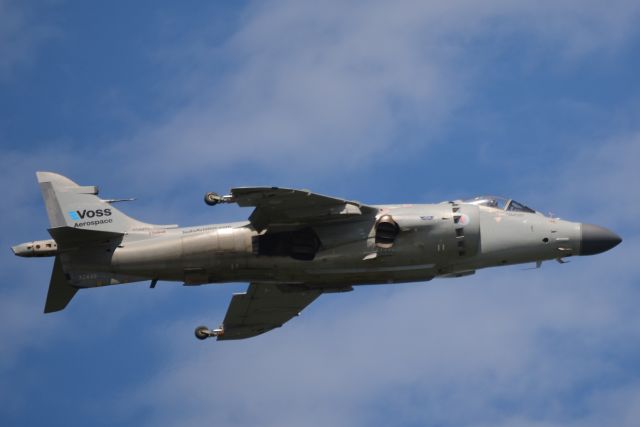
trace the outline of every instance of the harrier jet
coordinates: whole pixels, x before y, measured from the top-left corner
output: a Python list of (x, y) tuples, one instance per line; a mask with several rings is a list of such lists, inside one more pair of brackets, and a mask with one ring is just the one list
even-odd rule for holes
[(562, 220), (542, 214), (514, 200), (492, 196), (427, 204), (369, 205), (301, 190), (272, 187), (245, 187), (232, 189), (229, 195), (205, 194), (206, 204), (234, 203), (242, 207), (254, 207), (247, 221), (187, 227), (146, 224), (130, 217), (114, 207), (114, 203), (129, 199), (100, 199), (96, 186), (81, 186), (61, 175), (49, 172), (36, 172), (51, 227), (47, 230), (53, 239), (23, 243), (12, 248), (16, 255), (24, 257), (55, 257), (44, 313), (63, 310), (79, 289), (150, 280), (152, 288), (159, 281), (177, 281), (189, 286), (228, 282), (250, 282), (246, 292), (233, 295), (224, 320), (218, 328), (197, 327), (194, 334), (200, 339), (216, 336), (219, 341), (252, 337), (281, 326), (322, 294), (352, 291), (355, 285), (426, 281), (439, 277), (459, 277), (469, 275), (482, 268), (527, 263), (541, 264), (545, 260), (563, 261), (569, 256), (597, 254), (609, 250), (621, 242), (619, 235), (599, 226)]

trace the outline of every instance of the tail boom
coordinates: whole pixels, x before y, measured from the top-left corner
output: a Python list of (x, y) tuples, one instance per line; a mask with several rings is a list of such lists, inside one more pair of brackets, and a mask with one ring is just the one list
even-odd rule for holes
[(40, 187), (51, 227), (48, 231), (53, 239), (27, 242), (12, 247), (14, 254), (23, 257), (42, 257), (55, 256), (54, 264), (44, 311), (48, 313), (64, 309), (76, 293), (78, 289), (139, 281), (147, 278), (113, 273), (111, 262), (113, 254), (125, 235), (136, 231), (171, 227), (151, 225), (132, 218), (112, 206), (113, 202), (127, 200), (123, 199), (104, 200), (98, 197), (98, 186), (81, 186), (68, 178), (52, 172), (37, 172), (36, 176)]

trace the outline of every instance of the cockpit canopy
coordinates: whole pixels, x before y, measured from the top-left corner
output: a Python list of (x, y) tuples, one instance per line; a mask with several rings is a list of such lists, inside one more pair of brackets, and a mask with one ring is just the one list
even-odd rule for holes
[(465, 203), (488, 207), (506, 211), (532, 213), (536, 213), (536, 211), (523, 204), (511, 199), (498, 196), (480, 196), (464, 201)]

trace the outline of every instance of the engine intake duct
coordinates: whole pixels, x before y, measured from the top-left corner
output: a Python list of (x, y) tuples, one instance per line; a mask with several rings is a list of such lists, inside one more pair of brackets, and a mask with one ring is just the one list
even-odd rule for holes
[(375, 243), (377, 247), (384, 248), (388, 248), (392, 247), (400, 231), (400, 228), (394, 219), (389, 215), (383, 215), (377, 222), (375, 228)]

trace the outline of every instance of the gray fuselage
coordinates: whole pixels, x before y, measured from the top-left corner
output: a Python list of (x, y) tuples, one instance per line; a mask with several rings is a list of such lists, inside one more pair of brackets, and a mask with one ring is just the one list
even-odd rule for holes
[[(247, 222), (169, 229), (133, 229), (111, 253), (101, 247), (85, 254), (86, 264), (75, 256), (75, 271), (112, 273), (116, 276), (127, 276), (184, 282), (193, 285), (208, 283), (236, 281), (271, 281), (283, 283), (303, 283), (331, 287), (339, 286), (428, 280), (436, 276), (453, 277), (469, 274), (480, 268), (555, 259), (580, 254), (582, 237), (582, 224), (547, 217), (539, 213), (515, 212), (472, 204), (454, 203), (377, 206), (379, 214), (356, 221), (324, 223), (309, 228), (319, 241), (312, 259), (299, 259), (292, 248), (285, 248), (299, 231), (259, 233)], [(396, 238), (386, 246), (376, 242), (377, 222), (384, 215), (389, 215), (398, 227)], [(280, 251), (271, 247), (283, 246)]]

